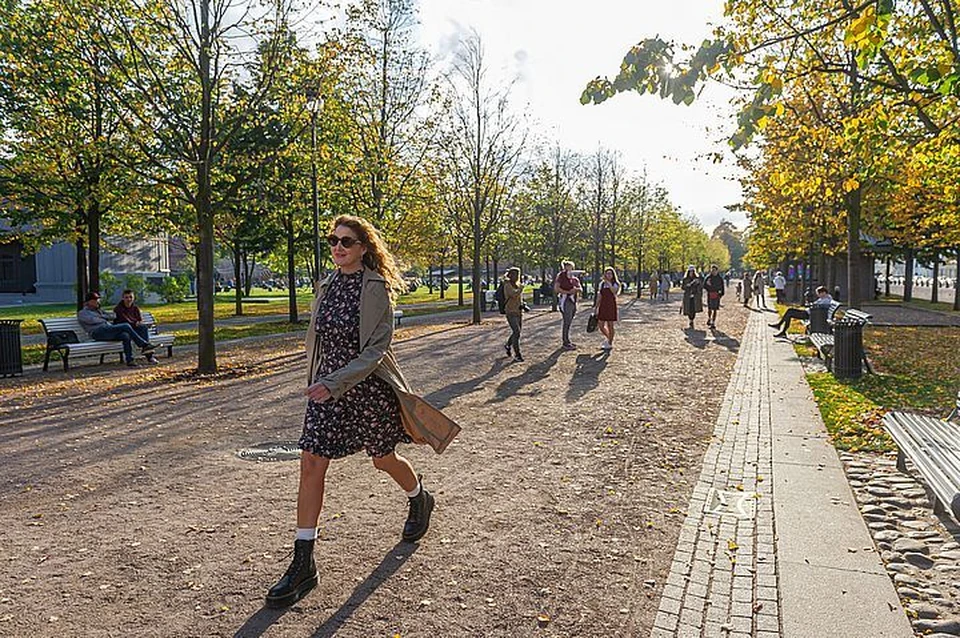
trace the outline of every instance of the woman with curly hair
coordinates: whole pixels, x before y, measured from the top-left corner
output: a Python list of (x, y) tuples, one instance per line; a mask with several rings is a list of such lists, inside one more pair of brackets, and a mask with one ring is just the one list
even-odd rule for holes
[[(333, 220), (328, 240), (336, 270), (319, 284), (306, 339), (308, 367), (307, 408), (299, 446), (302, 450), (297, 505), (297, 529), (292, 562), (283, 577), (270, 590), (265, 600), (270, 607), (285, 607), (294, 604), (318, 584), (313, 552), (324, 494), (325, 476), (331, 461), (365, 450), (376, 468), (389, 474), (408, 497), (408, 515), (402, 531), (403, 541), (417, 542), (428, 530), (435, 499), (426, 489), (409, 461), (395, 452), (398, 443), (428, 442), (440, 453), (460, 428), (411, 393), (391, 350), (393, 331), (393, 302), (405, 286), (394, 260), (376, 228), (363, 218), (343, 215)], [(433, 418), (442, 427), (431, 429), (425, 422)]]

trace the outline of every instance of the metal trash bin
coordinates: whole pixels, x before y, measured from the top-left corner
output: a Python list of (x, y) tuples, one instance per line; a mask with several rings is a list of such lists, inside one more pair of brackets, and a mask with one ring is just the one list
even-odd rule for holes
[(857, 379), (862, 376), (864, 352), (863, 345), (863, 330), (864, 322), (854, 319), (840, 318), (834, 325), (833, 375), (837, 378), (846, 378)]
[(828, 307), (821, 305), (815, 305), (809, 308), (809, 321), (808, 332), (811, 333), (829, 334), (831, 331), (827, 321), (828, 315)]
[(534, 288), (532, 293), (533, 295), (533, 305), (541, 305), (541, 289), (538, 287)]
[(23, 375), (21, 344), (20, 327), (22, 320), (17, 319), (13, 320), (0, 320), (0, 377)]

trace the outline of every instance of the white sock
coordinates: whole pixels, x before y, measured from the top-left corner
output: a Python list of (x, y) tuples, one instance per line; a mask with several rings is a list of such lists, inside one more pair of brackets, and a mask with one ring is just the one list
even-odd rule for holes
[(415, 489), (411, 491), (406, 492), (406, 496), (409, 498), (414, 498), (418, 496), (420, 494), (421, 490), (421, 485), (419, 481)]
[(296, 536), (296, 540), (315, 540), (317, 536), (317, 531), (315, 527), (313, 528), (297, 528)]

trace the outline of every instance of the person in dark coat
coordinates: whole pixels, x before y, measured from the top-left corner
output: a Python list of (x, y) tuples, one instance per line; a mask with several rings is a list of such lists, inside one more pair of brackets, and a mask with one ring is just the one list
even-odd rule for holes
[(720, 304), (721, 299), (725, 292), (725, 284), (724, 279), (719, 273), (718, 266), (714, 264), (711, 267), (710, 273), (704, 278), (704, 289), (707, 294), (707, 301), (708, 313), (707, 326), (711, 328), (716, 328), (716, 319)]
[(682, 313), (689, 318), (689, 329), (694, 328), (694, 319), (697, 314), (703, 312), (703, 301), (702, 299), (703, 287), (702, 281), (694, 266), (689, 265), (685, 275), (680, 284), (683, 291)]

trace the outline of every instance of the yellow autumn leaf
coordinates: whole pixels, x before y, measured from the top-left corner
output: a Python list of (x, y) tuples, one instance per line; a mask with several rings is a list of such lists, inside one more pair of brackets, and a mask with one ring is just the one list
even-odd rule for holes
[(843, 182), (844, 192), (848, 193), (853, 191), (857, 189), (860, 185), (859, 181), (855, 178), (849, 178)]

